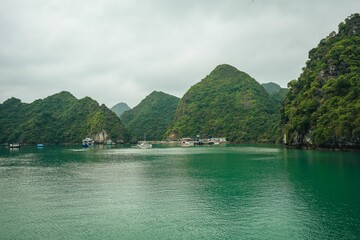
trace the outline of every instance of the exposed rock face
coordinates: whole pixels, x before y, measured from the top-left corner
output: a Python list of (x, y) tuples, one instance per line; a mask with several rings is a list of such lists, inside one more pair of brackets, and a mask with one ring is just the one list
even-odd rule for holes
[(96, 134), (93, 139), (94, 139), (95, 143), (104, 143), (108, 140), (111, 140), (108, 135), (106, 131), (104, 130), (102, 130), (102, 131)]
[(287, 144), (287, 135), (285, 131), (283, 129), (283, 144)]

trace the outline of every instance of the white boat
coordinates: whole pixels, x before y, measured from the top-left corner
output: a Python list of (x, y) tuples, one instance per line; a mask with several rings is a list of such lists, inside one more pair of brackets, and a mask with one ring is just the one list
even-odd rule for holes
[(90, 146), (94, 143), (93, 139), (89, 138), (84, 138), (86, 139), (82, 140), (82, 145), (84, 148), (88, 148)]
[(193, 139), (189, 138), (182, 138), (181, 141), (180, 145), (183, 147), (188, 147), (193, 146), (195, 145), (195, 141), (194, 143)]
[(223, 143), (227, 143), (226, 138), (224, 137), (220, 137), (222, 138), (212, 138), (208, 139), (208, 142), (211, 144), (218, 145)]
[(11, 148), (20, 148), (21, 146), (21, 144), (19, 143), (13, 143), (8, 146)]
[(137, 147), (143, 149), (152, 148), (152, 144), (145, 141), (139, 143), (138, 142)]
[(152, 144), (147, 142), (146, 139), (146, 134), (144, 134), (144, 141), (138, 142), (137, 147), (143, 149), (145, 149), (152, 148)]

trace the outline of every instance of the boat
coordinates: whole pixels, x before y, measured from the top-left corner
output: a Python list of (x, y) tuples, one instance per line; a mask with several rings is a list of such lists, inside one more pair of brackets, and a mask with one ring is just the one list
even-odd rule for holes
[(82, 146), (85, 148), (87, 148), (91, 146), (92, 145), (94, 141), (90, 138), (84, 138), (86, 139), (82, 140)]
[(188, 147), (196, 145), (193, 143), (195, 143), (192, 138), (182, 138), (181, 141), (180, 145), (183, 147)]
[(37, 148), (40, 149), (44, 148), (46, 146), (43, 144), (37, 144)]
[(143, 149), (152, 148), (152, 144), (147, 142), (146, 140), (146, 136), (144, 133), (144, 141), (139, 142), (137, 145), (137, 147)]
[(224, 137), (220, 137), (222, 138), (209, 138), (208, 140), (209, 144), (217, 145), (225, 143), (227, 143), (226, 138)]
[(137, 147), (143, 149), (152, 148), (152, 144), (145, 141), (139, 143), (138, 142)]
[(10, 148), (13, 149), (18, 149), (23, 145), (20, 145), (24, 142), (24, 138), (25, 134), (23, 134), (25, 133), (21, 134), (17, 142), (16, 143), (14, 142), (10, 144), (9, 145)]
[(8, 146), (11, 148), (20, 148), (21, 146), (21, 144), (19, 143), (13, 143)]

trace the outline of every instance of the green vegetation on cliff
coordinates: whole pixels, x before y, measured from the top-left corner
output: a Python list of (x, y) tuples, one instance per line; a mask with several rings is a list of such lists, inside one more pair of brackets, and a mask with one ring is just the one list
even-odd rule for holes
[(293, 80), (288, 84), (289, 90), (282, 111), (282, 121), (284, 125), (284, 139), (287, 144), (292, 145), (310, 145), (320, 147), (360, 147), (360, 14), (353, 14), (342, 23), (340, 23), (338, 33), (333, 32), (326, 38), (320, 41), (319, 45), (309, 52), (309, 58), (303, 71), (298, 80)]
[(192, 137), (199, 134), (203, 137), (225, 137), (232, 142), (267, 142), (276, 140), (276, 133), (279, 121), (279, 105), (269, 95), (261, 85), (247, 74), (238, 70), (230, 65), (218, 65), (211, 73), (198, 83), (191, 87), (181, 99), (176, 112), (175, 120), (167, 133), (170, 138), (187, 137)]
[(88, 97), (78, 100), (68, 92), (61, 92), (41, 100), (37, 100), (30, 104), (22, 103), (21, 100), (14, 98), (9, 99), (0, 105), (0, 143), (6, 143), (17, 142), (21, 137), (25, 143), (77, 143), (87, 136), (92, 137), (103, 130), (105, 130), (112, 140), (120, 140), (124, 139), (124, 128), (118, 117), (104, 105), (99, 106), (97, 102)]
[(162, 92), (154, 91), (144, 99), (134, 108), (123, 113), (120, 118), (131, 135), (133, 140), (143, 140), (145, 134), (147, 140), (162, 140), (167, 128), (173, 119), (175, 114), (176, 108), (179, 102), (179, 98)]

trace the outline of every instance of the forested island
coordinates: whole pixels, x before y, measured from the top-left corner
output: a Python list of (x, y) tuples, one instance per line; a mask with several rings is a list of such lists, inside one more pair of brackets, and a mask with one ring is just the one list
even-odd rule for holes
[(71, 143), (80, 143), (84, 137), (91, 137), (97, 142), (104, 142), (109, 139), (120, 142), (126, 141), (125, 129), (119, 118), (110, 110), (104, 105), (100, 105), (94, 100), (88, 97), (78, 100), (70, 93), (64, 91), (46, 98), (37, 100), (29, 104), (22, 103), (20, 99), (13, 98), (9, 99), (0, 105), (0, 143), (24, 142), (29, 144), (44, 143), (58, 144)]
[(124, 102), (110, 109), (104, 105), (100, 105), (89, 97), (77, 99), (68, 92), (62, 92), (27, 104), (16, 98), (11, 98), (0, 104), (0, 144), (22, 141), (29, 144), (46, 143), (60, 144), (65, 143), (77, 143), (86, 137), (91, 137), (97, 142), (102, 143), (108, 140), (119, 143), (128, 142), (135, 142), (146, 137), (149, 140), (159, 140), (176, 139), (198, 135), (202, 138), (225, 137), (232, 143), (257, 143), (262, 142), (283, 143), (288, 146), (321, 148), (360, 149), (360, 14), (353, 14), (340, 24), (337, 33), (333, 32), (327, 37), (321, 40), (318, 46), (309, 52), (309, 58), (299, 78), (289, 82), (287, 90), (274, 83), (260, 84), (248, 74), (226, 64), (219, 65), (204, 78), (188, 90), (181, 99), (162, 92), (154, 91), (131, 110)]
[(281, 102), (274, 98), (254, 79), (247, 74), (238, 70), (230, 65), (219, 65), (206, 77), (187, 91), (180, 101), (176, 111), (174, 121), (168, 130), (168, 134), (170, 138), (175, 139), (198, 134), (203, 138), (216, 137), (224, 136), (231, 142), (241, 143), (246, 142), (275, 142), (280, 110)]
[(360, 14), (354, 14), (339, 25), (338, 33), (333, 32), (327, 37), (321, 40), (318, 46), (309, 52), (309, 58), (303, 71), (298, 80), (294, 80), (288, 83), (289, 91), (284, 101), (282, 112), (282, 123), (284, 130), (284, 137), (283, 142), (288, 145), (301, 147), (303, 146), (333, 148), (360, 148)]

